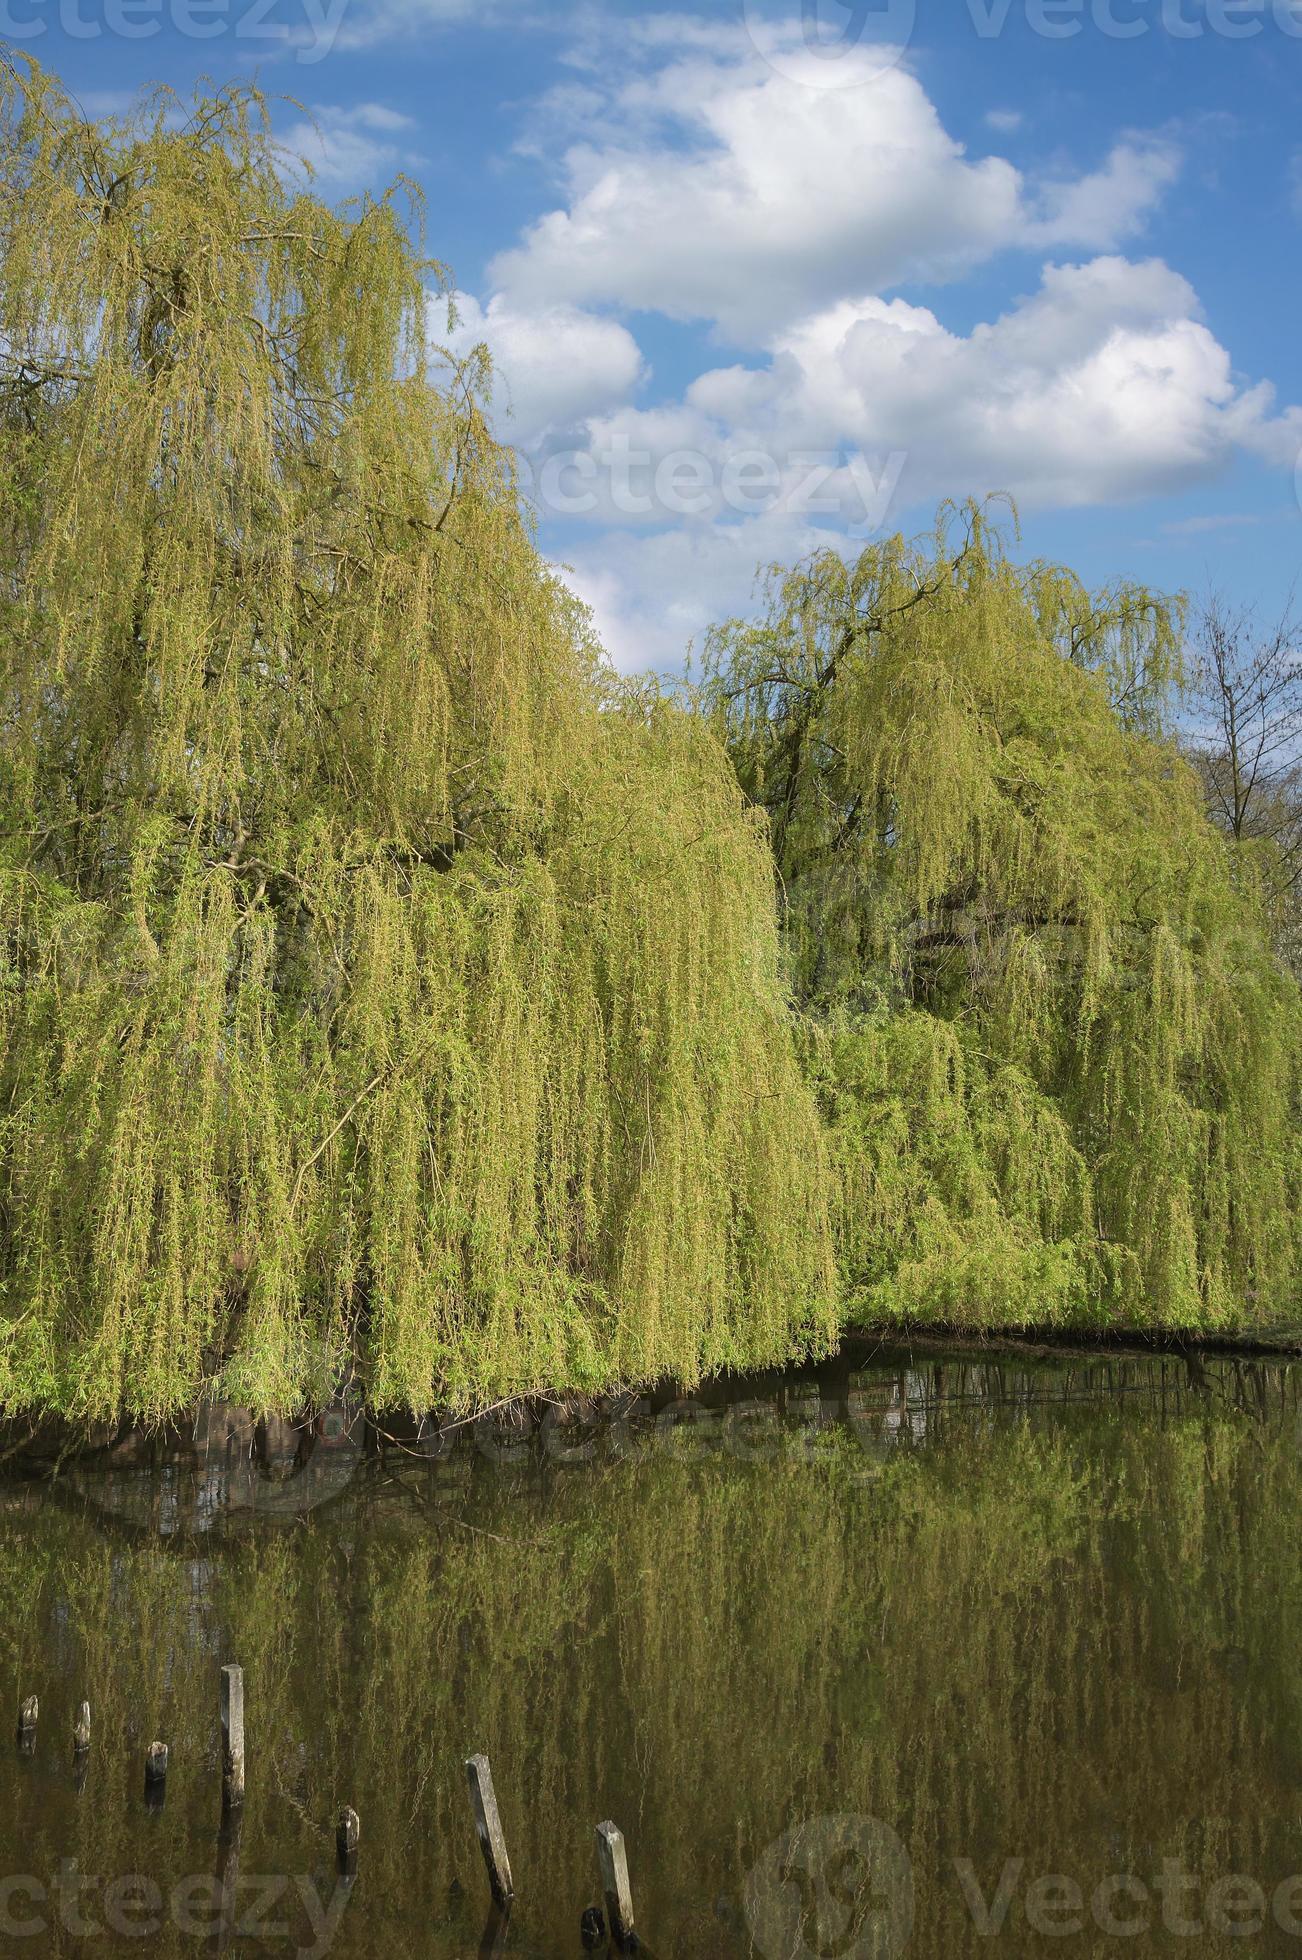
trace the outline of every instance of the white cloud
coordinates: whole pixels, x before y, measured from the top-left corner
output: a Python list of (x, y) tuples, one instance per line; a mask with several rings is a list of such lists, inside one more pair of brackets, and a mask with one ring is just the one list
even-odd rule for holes
[(1164, 264), (1104, 257), (1083, 265), (1047, 267), (1039, 291), (965, 336), (953, 334), (928, 309), (872, 297), (818, 312), (779, 339), (767, 368), (730, 368), (701, 376), (689, 392), (694, 405), (747, 438), (787, 445), (793, 437), (909, 453), (903, 493), (916, 498), (1008, 488), (1026, 502), (1067, 506), (1130, 499), (1166, 491), (1206, 477), (1226, 463), (1236, 444), (1296, 450), (1290, 418), (1275, 416), (1267, 393), (1237, 386), (1228, 354), (1202, 322), (1193, 289)]
[[(873, 296), (836, 302), (778, 335), (766, 361), (707, 370), (690, 383), (681, 399), (642, 409), (625, 402), (586, 419), (579, 460), (550, 481), (561, 497), (539, 497), (544, 512), (647, 532), (679, 519), (696, 531), (762, 508), (790, 520), (826, 517), (834, 528), (868, 533), (905, 506), (945, 496), (1008, 490), (1029, 507), (1068, 507), (1128, 501), (1177, 490), (1216, 475), (1240, 448), (1291, 468), (1302, 441), (1302, 408), (1277, 413), (1270, 388), (1239, 383), (1227, 352), (1201, 318), (1193, 288), (1165, 264), (1105, 256), (1080, 265), (1049, 265), (1037, 290), (965, 335), (953, 332), (928, 308)], [(769, 459), (768, 482), (755, 500), (733, 494), (746, 458)], [(881, 509), (883, 485), (892, 511)]]
[(558, 568), (570, 587), (591, 607), (597, 632), (618, 670), (627, 673), (680, 669), (690, 644), (699, 648), (710, 625), (750, 610), (755, 592), (757, 567), (773, 562), (790, 563), (829, 539), (828, 534), (779, 512), (728, 526), (662, 531), (647, 535), (614, 532), (602, 534), (583, 550), (569, 553), (570, 564)]
[(1294, 471), (1299, 494), (1302, 495), (1302, 407), (1290, 406), (1275, 412), (1276, 391), (1270, 383), (1263, 382), (1243, 395), (1236, 407), (1237, 436), (1243, 447), (1269, 466)]
[[(855, 536), (906, 524), (909, 513), (943, 496), (1010, 490), (1026, 509), (1127, 503), (1213, 480), (1242, 449), (1291, 467), (1302, 443), (1302, 408), (1277, 413), (1270, 388), (1241, 384), (1228, 355), (1201, 318), (1192, 287), (1165, 264), (1104, 256), (1084, 264), (1048, 266), (1038, 290), (966, 334), (954, 334), (927, 308), (871, 296), (821, 309), (776, 338), (767, 360), (700, 374), (681, 399), (642, 410), (626, 403), (587, 420), (582, 459), (563, 481), (589, 492), (589, 509), (570, 505), (572, 584), (592, 605), (605, 643), (620, 667), (675, 666), (710, 622), (747, 607), (757, 563), (793, 560), (819, 543), (857, 550)], [(728, 477), (749, 457), (770, 459), (770, 478), (758, 505), (737, 504)], [(677, 505), (666, 501), (664, 486), (685, 481), (694, 495)]]
[(1030, 202), (1037, 214), (1026, 225), (1022, 242), (1028, 245), (1052, 247), (1065, 242), (1100, 251), (1139, 232), (1163, 193), (1178, 177), (1181, 159), (1176, 146), (1160, 138), (1129, 139), (1118, 143), (1099, 170), (1082, 177), (1042, 186)]
[(333, 45), (342, 50), (357, 50), (415, 38), (438, 30), (468, 26), (491, 27), (508, 18), (527, 17), (536, 11), (535, 0), (350, 0)]
[[(522, 450), (542, 517), (561, 518), (569, 583), (591, 606), (602, 638), (621, 668), (674, 667), (713, 621), (750, 607), (756, 567), (911, 522), (936, 498), (1010, 490), (1026, 509), (1131, 503), (1214, 480), (1243, 451), (1290, 472), (1302, 447), (1302, 408), (1278, 407), (1269, 384), (1246, 382), (1203, 317), (1192, 286), (1166, 263), (1120, 256), (1178, 176), (1180, 153), (1165, 135), (1123, 134), (1091, 169), (1024, 172), (999, 155), (973, 156), (952, 138), (900, 51), (854, 50), (836, 65), (861, 63), (860, 87), (804, 86), (794, 40), (775, 67), (731, 24), (633, 16), (624, 26), (619, 63), (591, 23), (566, 81), (534, 113), (524, 150), (545, 168), (559, 155), (562, 197), (495, 262), (487, 300), (461, 296), (457, 351), (486, 340), (500, 377), (498, 430)], [(666, 399), (644, 401), (650, 375), (623, 315), (643, 311), (694, 321), (749, 351), (744, 360), (707, 369)], [(960, 331), (899, 286), (953, 280), (1010, 250), (1037, 255), (1026, 293)], [(986, 126), (1011, 134), (1021, 112), (993, 109)]]
[(462, 356), (480, 341), (487, 344), (493, 358), (498, 431), (505, 440), (526, 447), (552, 428), (566, 428), (621, 401), (635, 388), (643, 373), (642, 355), (631, 333), (620, 323), (560, 302), (518, 310), (499, 294), (484, 307), (471, 295), (459, 293), (454, 297), (460, 321), (451, 336), (442, 330), (442, 301), (433, 301), (432, 338)]
[(118, 119), (127, 117), (140, 109), (147, 98), (142, 90), (120, 89), (93, 89), (80, 91), (73, 98), (78, 108), (88, 117), (103, 119)]
[(363, 102), (346, 109), (333, 106), (314, 106), (310, 119), (297, 122), (277, 140), (288, 157), (308, 164), (317, 183), (323, 188), (362, 189), (385, 183), (399, 172), (416, 166), (421, 160), (409, 141), (416, 127), (414, 120), (377, 102)]
[(1180, 520), (1163, 523), (1161, 530), (1164, 536), (1178, 538), (1196, 537), (1219, 531), (1254, 528), (1262, 524), (1261, 514), (1239, 513), (1197, 515)]
[[(1179, 161), (1169, 143), (1136, 137), (1119, 145), (1101, 169), (1067, 181), (1030, 182), (1003, 157), (972, 159), (946, 131), (919, 81), (901, 65), (881, 70), (879, 53), (865, 48), (844, 55), (837, 70), (862, 69), (862, 86), (817, 90), (772, 69), (738, 31), (727, 39), (716, 27), (708, 43), (645, 73), (591, 74), (581, 88), (583, 137), (564, 153), (565, 205), (542, 216), (494, 265), (493, 278), (517, 305), (551, 301), (659, 310), (675, 318), (709, 320), (739, 342), (761, 343), (785, 324), (848, 294), (885, 291), (906, 281), (951, 279), (1008, 246), (1105, 248), (1134, 233), (1174, 175)], [(573, 91), (551, 101), (556, 116), (576, 116)]]

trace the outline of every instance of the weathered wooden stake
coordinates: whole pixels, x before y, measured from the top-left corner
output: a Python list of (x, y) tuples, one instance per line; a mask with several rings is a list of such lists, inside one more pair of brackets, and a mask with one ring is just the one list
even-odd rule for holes
[(628, 1947), (635, 1939), (633, 1907), (624, 1840), (622, 1834), (613, 1822), (607, 1820), (598, 1825), (595, 1832), (598, 1860), (611, 1934), (619, 1947)]
[(357, 1812), (350, 1807), (343, 1807), (338, 1814), (336, 1829), (336, 1845), (338, 1869), (344, 1876), (350, 1876), (355, 1872), (360, 1834), (360, 1820)]
[(91, 1738), (91, 1714), (89, 1701), (84, 1701), (80, 1704), (73, 1734), (75, 1753), (79, 1756), (84, 1755), (89, 1750)]
[(237, 1919), (237, 1900), (240, 1884), (242, 1809), (224, 1810), (219, 1830), (216, 1869), (219, 1916), (213, 1943), (215, 1953), (224, 1953), (231, 1944)]
[(36, 1734), (39, 1712), (39, 1702), (37, 1696), (30, 1696), (21, 1702), (19, 1711), (17, 1727), (17, 1740), (24, 1753), (30, 1753), (35, 1749)]
[(499, 1907), (506, 1907), (513, 1898), (513, 1883), (488, 1758), (481, 1753), (467, 1759), (466, 1768), (476, 1828), (494, 1899)]
[(147, 1748), (145, 1766), (145, 1796), (147, 1804), (152, 1808), (159, 1808), (164, 1802), (169, 1752), (167, 1743), (156, 1740)]
[(244, 1702), (242, 1667), (228, 1664), (221, 1669), (221, 1715), (223, 1771), (223, 1808), (229, 1810), (244, 1804), (245, 1785)]
[(478, 1950), (478, 1960), (499, 1960), (505, 1952), (510, 1919), (510, 1907), (500, 1907), (494, 1902), (490, 1907)]

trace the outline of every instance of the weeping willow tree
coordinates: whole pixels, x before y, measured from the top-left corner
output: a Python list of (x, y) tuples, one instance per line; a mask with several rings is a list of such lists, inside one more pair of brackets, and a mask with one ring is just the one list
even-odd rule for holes
[(1163, 738), (1163, 708), (1179, 675), (1179, 616), (1152, 594), (1126, 585), (1093, 597), (1066, 571), (1015, 567), (984, 509), (943, 512), (933, 540), (873, 544), (851, 566), (831, 551), (772, 579), (765, 618), (721, 627), (708, 645), (702, 698), (726, 739), (746, 794), (771, 820), (791, 975), (810, 1021), (810, 1067), (825, 1104), (839, 1177), (840, 1255), (852, 1309), (867, 1318), (917, 1316), (960, 1322), (1222, 1326), (1294, 1309), (1299, 1229), (1299, 992), (1271, 955), (1252, 860), (1234, 857), (1206, 820), (1195, 778)]
[(0, 1393), (3, 1406), (162, 1416), (215, 1377), (237, 1398), (284, 1410), (352, 1364), (377, 1402), (413, 1405), (774, 1360), (830, 1330), (826, 1155), (786, 1022), (765, 839), (708, 731), (665, 701), (621, 692), (523, 526), (509, 463), (484, 426), (481, 363), (441, 370), (427, 346), (427, 305), (443, 274), (420, 256), (413, 210), (393, 198), (336, 211), (287, 179), (256, 95), (226, 91), (182, 114), (166, 96), (116, 125), (83, 121), (44, 73), (6, 69), (0, 87)]

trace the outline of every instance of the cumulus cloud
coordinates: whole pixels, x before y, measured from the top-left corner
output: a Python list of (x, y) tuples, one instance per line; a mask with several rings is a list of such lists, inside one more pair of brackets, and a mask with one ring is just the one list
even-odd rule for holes
[(911, 504), (949, 495), (1009, 490), (1026, 506), (1067, 507), (1130, 501), (1187, 487), (1217, 474), (1239, 448), (1291, 467), (1302, 439), (1302, 409), (1277, 411), (1270, 388), (1239, 383), (1228, 353), (1204, 323), (1189, 283), (1159, 260), (1137, 263), (1106, 255), (1082, 264), (1049, 265), (1037, 290), (965, 334), (954, 333), (927, 307), (870, 295), (817, 311), (776, 337), (766, 361), (706, 370), (676, 400), (641, 409), (626, 401), (586, 419), (579, 454), (540, 454), (539, 501), (543, 511), (596, 525), (651, 530), (670, 522), (699, 528), (766, 512), (866, 536)]
[(1045, 183), (1028, 200), (1028, 217), (1021, 242), (1029, 246), (1055, 246), (1066, 243), (1100, 250), (1140, 232), (1162, 195), (1179, 175), (1181, 156), (1175, 145), (1161, 136), (1119, 141), (1100, 169), (1071, 180)]
[(924, 306), (870, 296), (817, 311), (776, 338), (768, 359), (703, 372), (678, 400), (643, 409), (625, 403), (587, 421), (582, 452), (566, 459), (560, 509), (540, 495), (542, 511), (571, 521), (571, 584), (592, 606), (602, 637), (620, 666), (674, 665), (712, 621), (747, 607), (758, 562), (791, 561), (821, 543), (852, 551), (860, 538), (906, 522), (909, 511), (943, 496), (1010, 490), (1026, 509), (1126, 503), (1212, 481), (1242, 449), (1291, 468), (1302, 444), (1302, 409), (1277, 410), (1270, 387), (1242, 385), (1225, 350), (1201, 318), (1193, 288), (1165, 264), (1102, 256), (1086, 263), (1047, 266), (1037, 289), (967, 334), (955, 334)]
[(443, 301), (432, 302), (431, 338), (462, 357), (477, 343), (487, 344), (493, 360), (499, 432), (506, 440), (527, 447), (552, 428), (568, 428), (626, 398), (641, 379), (644, 363), (634, 336), (618, 322), (561, 302), (519, 310), (499, 293), (483, 307), (473, 295), (458, 293), (454, 299), (459, 321), (450, 335), (443, 330)]
[[(768, 65), (745, 36), (715, 32), (708, 43), (633, 78), (590, 76), (581, 89), (585, 135), (564, 154), (566, 203), (541, 217), (493, 266), (493, 279), (518, 305), (551, 301), (657, 310), (679, 319), (706, 319), (739, 344), (760, 343), (795, 318), (847, 294), (953, 278), (1008, 246), (1107, 248), (1136, 231), (1179, 167), (1174, 147), (1157, 139), (1124, 140), (1098, 171), (1035, 184), (1000, 156), (973, 159), (946, 131), (919, 80), (902, 65), (881, 67), (879, 50), (854, 49), (837, 64), (842, 76), (861, 69), (861, 87), (813, 88)], [(577, 104), (567, 95), (557, 113), (573, 113)]]
[(680, 668), (690, 645), (699, 648), (710, 625), (748, 611), (755, 594), (757, 566), (774, 562), (789, 563), (829, 540), (827, 534), (780, 511), (726, 526), (666, 530), (646, 535), (610, 531), (568, 555), (569, 563), (556, 569), (592, 611), (595, 628), (617, 668), (624, 673)]
[(1244, 393), (1237, 405), (1235, 417), (1237, 438), (1244, 448), (1269, 466), (1294, 472), (1298, 488), (1302, 495), (1302, 408), (1296, 405), (1276, 410), (1276, 391), (1272, 384), (1264, 382)]
[(788, 446), (796, 439), (908, 452), (902, 494), (918, 497), (1009, 488), (1027, 502), (1068, 506), (1130, 499), (1180, 488), (1221, 468), (1237, 444), (1286, 459), (1297, 450), (1297, 410), (1277, 415), (1269, 390), (1237, 385), (1229, 355), (1202, 321), (1193, 288), (1160, 260), (1137, 264), (1109, 255), (1084, 264), (1047, 266), (1039, 290), (965, 336), (952, 333), (927, 308), (870, 297), (818, 312), (779, 338), (765, 368), (734, 367), (704, 374), (688, 390), (696, 409), (746, 440)]
[[(561, 195), (492, 265), (489, 297), (461, 296), (456, 351), (486, 340), (500, 377), (499, 431), (518, 446), (550, 540), (619, 666), (675, 666), (712, 621), (749, 607), (757, 564), (793, 560), (821, 543), (853, 552), (863, 537), (914, 521), (938, 497), (1009, 490), (1026, 509), (1128, 503), (1210, 482), (1242, 453), (1292, 472), (1302, 445), (1302, 413), (1238, 374), (1185, 279), (1160, 259), (1123, 256), (1179, 173), (1180, 153), (1168, 135), (1122, 132), (1082, 169), (1025, 171), (998, 154), (972, 154), (951, 136), (901, 50), (858, 48), (838, 58), (836, 87), (810, 85), (797, 36), (777, 27), (762, 51), (732, 23), (647, 16), (625, 22), (618, 65), (599, 36), (575, 50), (570, 79), (540, 104), (523, 148), (543, 166), (560, 154)], [(658, 400), (630, 325), (636, 313), (703, 323), (702, 372)], [(1020, 295), (959, 331), (924, 285), (940, 286), (1015, 250)], [(1020, 113), (994, 109), (986, 127), (1011, 134)], [(742, 352), (724, 365), (719, 342)]]

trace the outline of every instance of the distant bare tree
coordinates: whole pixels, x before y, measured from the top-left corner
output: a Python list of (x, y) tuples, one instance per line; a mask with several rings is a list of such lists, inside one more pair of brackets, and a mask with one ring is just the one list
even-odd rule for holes
[(1213, 592), (1196, 613), (1190, 747), (1205, 782), (1210, 815), (1229, 836), (1240, 842), (1263, 840), (1273, 846), (1271, 869), (1278, 912), (1279, 948), (1296, 968), (1302, 958), (1302, 632), (1290, 604), (1275, 622), (1264, 627), (1252, 606), (1234, 607)]

